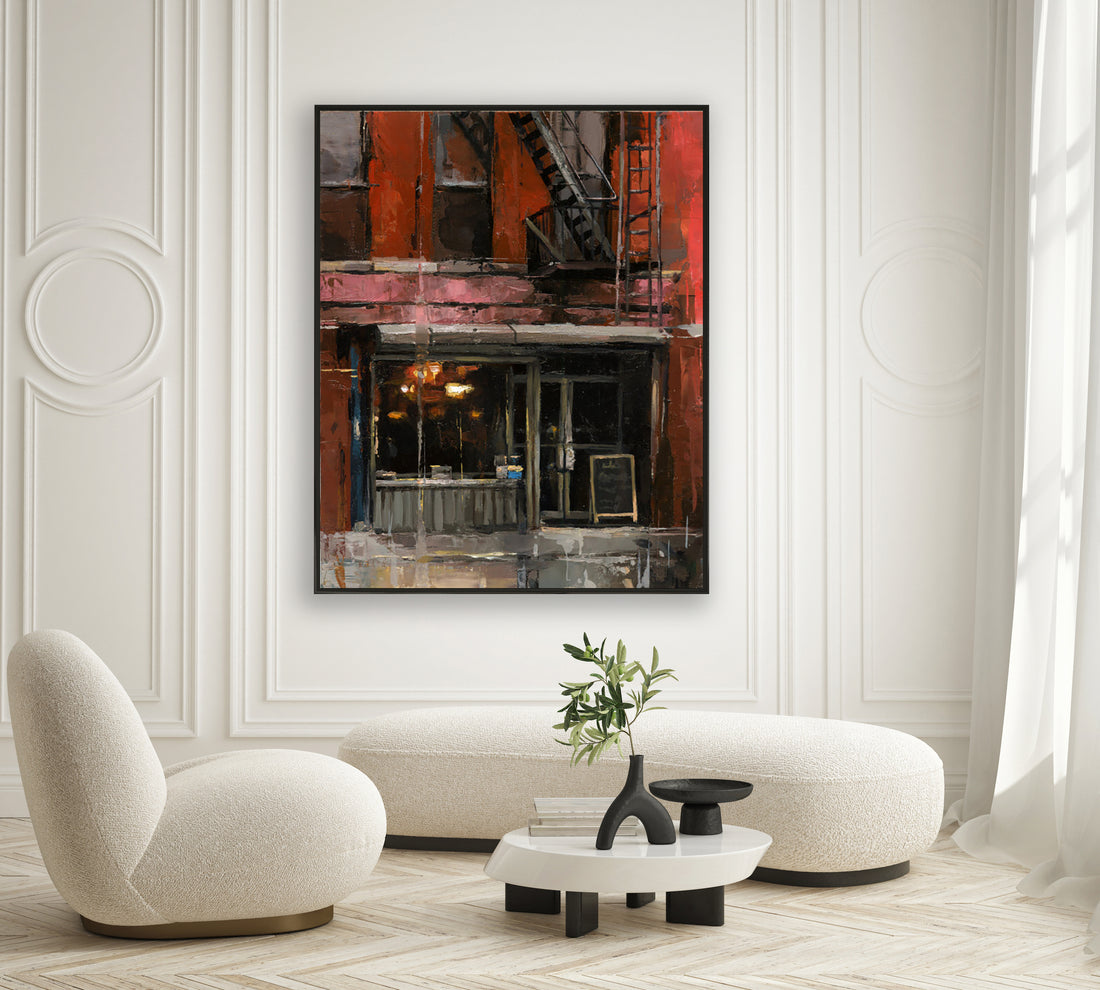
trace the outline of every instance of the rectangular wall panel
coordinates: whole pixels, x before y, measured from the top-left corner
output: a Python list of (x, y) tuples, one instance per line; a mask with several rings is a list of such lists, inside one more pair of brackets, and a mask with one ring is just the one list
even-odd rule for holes
[(917, 2), (862, 0), (860, 7), (861, 102), (860, 153), (863, 193), (863, 248), (876, 237), (909, 223), (929, 223), (942, 227), (954, 227), (984, 239), (988, 204), (974, 193), (989, 183), (990, 158), (973, 152), (987, 145), (992, 125), (988, 81), (991, 57), (991, 9), (989, 0), (921, 0)]
[[(712, 418), (710, 475), (711, 555), (721, 561), (706, 600), (643, 606), (620, 596), (605, 596), (595, 612), (565, 594), (553, 603), (432, 596), (393, 596), (385, 604), (305, 595), (300, 577), (312, 571), (300, 527), (312, 515), (313, 389), (310, 377), (316, 329), (309, 283), (294, 276), (311, 265), (313, 160), (312, 107), (323, 98), (343, 103), (369, 102), (405, 64), (411, 47), (426, 64), (448, 59), (450, 36), (422, 32), (414, 7), (368, 8), (347, 0), (328, 0), (308, 6), (246, 0), (234, 9), (234, 102), (236, 235), (233, 379), (242, 401), (233, 422), (233, 731), (235, 735), (339, 735), (364, 715), (397, 704), (554, 701), (571, 669), (559, 644), (589, 635), (622, 639), (640, 657), (656, 644), (684, 674), (661, 700), (775, 711), (778, 607), (774, 593), (779, 521), (788, 511), (777, 495), (772, 383), (783, 358), (774, 332), (756, 346), (754, 323), (776, 321), (784, 288), (771, 269), (761, 269), (758, 284), (748, 258), (776, 250), (777, 181), (775, 159), (788, 127), (780, 96), (786, 85), (786, 20), (773, 5), (742, 1), (718, 7), (696, 0), (666, 26), (669, 48), (694, 50), (697, 71), (688, 79), (675, 59), (656, 61), (647, 84), (647, 100), (687, 104), (702, 91), (711, 105), (711, 293), (707, 311), (720, 314), (708, 343), (710, 364), (723, 383), (707, 396)], [(563, 105), (589, 103), (595, 85), (614, 106), (639, 99), (630, 49), (611, 50), (595, 63), (580, 49), (561, 49), (554, 65)], [(522, 21), (488, 17), (480, 33), (498, 71), (511, 79), (508, 101), (546, 90), (542, 70), (525, 55), (529, 35)], [(483, 84), (478, 66), (454, 60), (449, 96), (432, 75), (408, 79), (402, 102), (448, 103)], [(719, 30), (700, 37), (696, 25), (712, 18)], [(769, 417), (757, 432), (755, 422), (761, 408)], [(761, 140), (759, 162), (750, 149)], [(763, 490), (768, 503), (755, 513)]]
[(86, 8), (90, 16), (81, 16), (69, 0), (29, 0), (27, 7), (28, 108), (27, 237), (29, 247), (47, 233), (87, 224), (125, 230), (161, 249), (161, 224), (164, 118), (162, 77), (164, 53), (163, 0), (97, 0)]
[(864, 394), (863, 578), (864, 638), (863, 701), (966, 701), (969, 697), (974, 625), (977, 499), (959, 499), (960, 492), (977, 492), (980, 446), (980, 412), (976, 400), (941, 408), (902, 407), (867, 389)]
[(50, 397), (29, 385), (27, 395), (25, 525), (27, 576), (25, 626), (32, 629), (63, 628), (77, 635), (110, 662), (113, 671), (133, 698), (158, 699), (163, 629), (161, 619), (162, 564), (160, 386), (114, 407), (82, 407)]

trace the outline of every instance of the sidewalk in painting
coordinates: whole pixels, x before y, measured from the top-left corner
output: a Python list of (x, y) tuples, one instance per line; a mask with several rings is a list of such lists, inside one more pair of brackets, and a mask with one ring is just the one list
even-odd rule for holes
[(574, 528), (545, 527), (530, 533), (496, 532), (481, 534), (389, 534), (366, 531), (322, 534), (320, 552), (321, 588), (404, 589), (520, 589), (563, 590), (591, 588), (667, 590), (697, 588), (704, 548), (702, 539), (697, 533), (636, 527)]

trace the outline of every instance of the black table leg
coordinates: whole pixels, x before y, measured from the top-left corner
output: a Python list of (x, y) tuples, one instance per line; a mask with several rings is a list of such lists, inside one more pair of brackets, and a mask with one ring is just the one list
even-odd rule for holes
[(626, 904), (628, 908), (639, 908), (651, 903), (655, 900), (655, 892), (647, 892), (645, 893), (627, 893), (626, 898)]
[(670, 891), (666, 893), (666, 923), (718, 926), (724, 925), (724, 886), (678, 891)]
[(547, 914), (559, 914), (561, 909), (561, 895), (559, 890), (549, 890), (506, 883), (505, 888), (505, 911)]
[(566, 934), (569, 938), (582, 936), (596, 929), (598, 925), (598, 894), (593, 892), (582, 892), (566, 891)]

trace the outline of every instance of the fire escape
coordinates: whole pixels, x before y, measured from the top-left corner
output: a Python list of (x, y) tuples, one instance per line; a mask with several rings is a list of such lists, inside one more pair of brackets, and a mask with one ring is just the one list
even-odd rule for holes
[(613, 183), (582, 137), (579, 112), (557, 111), (554, 122), (545, 111), (510, 112), (509, 117), (548, 191), (552, 205), (526, 218), (530, 246), (529, 255), (538, 266), (600, 268), (615, 270), (615, 319), (662, 326), (663, 294), (660, 224), (660, 113), (617, 111), (620, 155), (618, 184)]

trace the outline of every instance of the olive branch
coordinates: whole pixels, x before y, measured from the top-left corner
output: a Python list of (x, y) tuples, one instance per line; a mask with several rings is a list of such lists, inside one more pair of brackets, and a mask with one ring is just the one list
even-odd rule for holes
[[(555, 741), (573, 748), (571, 766), (586, 758), (589, 766), (614, 744), (622, 755), (621, 737), (625, 732), (632, 755), (636, 755), (631, 727), (645, 710), (659, 710), (664, 706), (646, 706), (660, 691), (653, 685), (668, 678), (677, 679), (671, 669), (659, 667), (658, 650), (653, 648), (651, 665), (648, 670), (638, 661), (628, 661), (626, 647), (620, 639), (614, 652), (605, 652), (606, 639), (594, 650), (587, 634), (583, 634), (584, 649), (563, 643), (564, 651), (577, 660), (595, 665), (591, 680), (559, 683), (569, 702), (559, 710), (565, 717), (554, 729), (568, 732), (568, 739)], [(624, 686), (632, 684), (641, 675), (640, 687), (630, 687), (624, 699)]]

